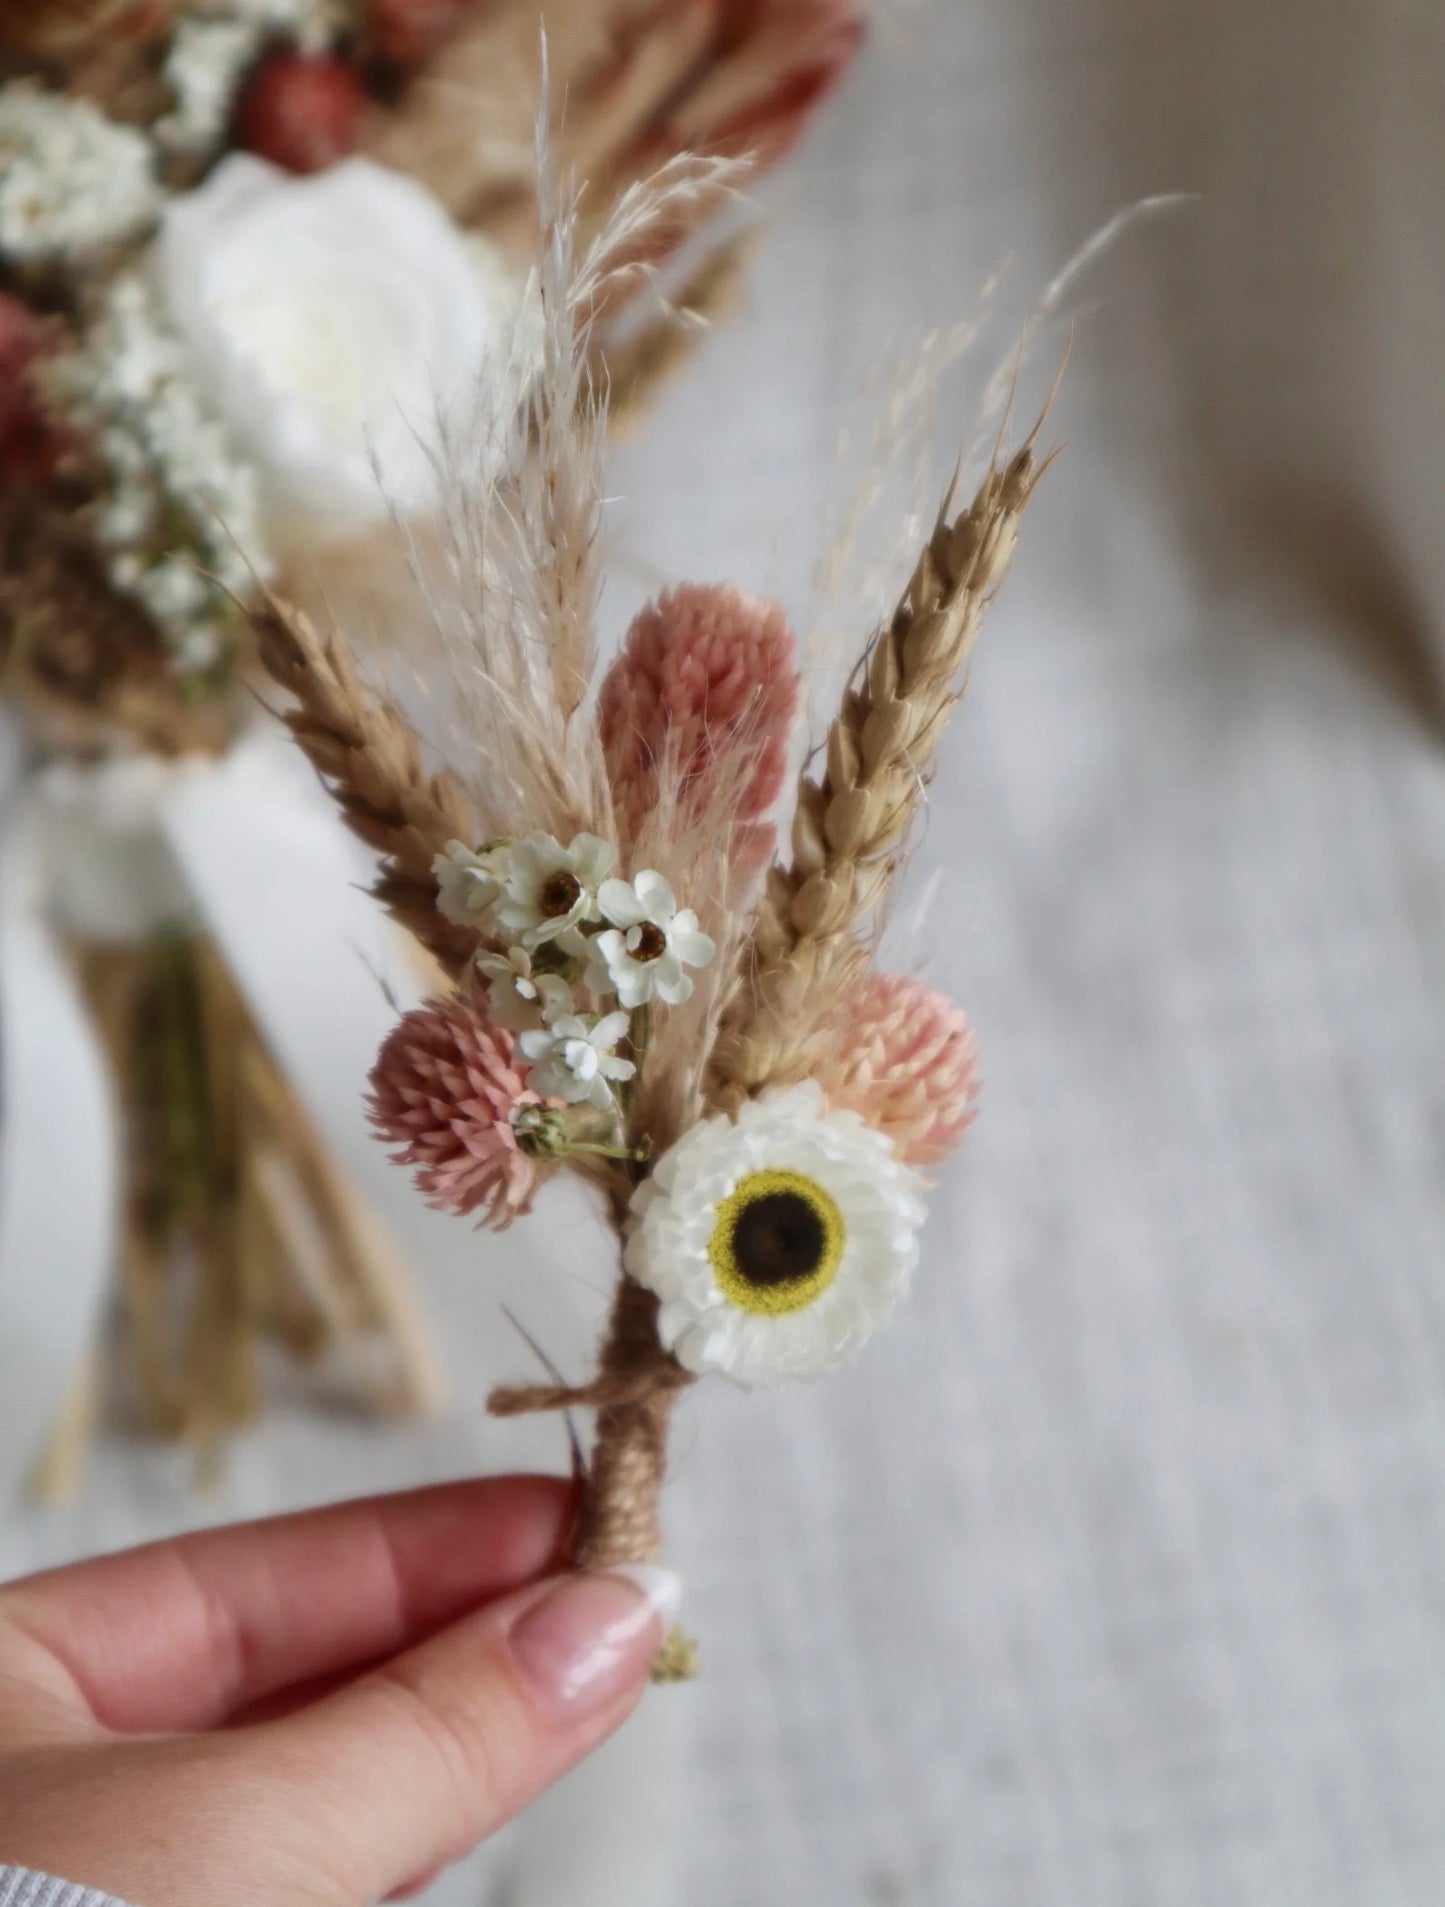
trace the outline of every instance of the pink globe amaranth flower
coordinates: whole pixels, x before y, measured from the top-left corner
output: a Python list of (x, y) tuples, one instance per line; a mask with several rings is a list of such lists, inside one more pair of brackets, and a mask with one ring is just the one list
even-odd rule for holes
[(832, 1105), (855, 1111), (891, 1138), (901, 1159), (916, 1166), (940, 1163), (955, 1150), (975, 1116), (979, 1080), (975, 1038), (964, 1014), (944, 994), (911, 976), (877, 972), (867, 976), (846, 995), (837, 1012), (836, 1036), (827, 1042), (815, 1075)]
[[(689, 586), (670, 590), (638, 615), (601, 688), (599, 723), (619, 820), (633, 834), (656, 804), (666, 778), (674, 782), (685, 814), (753, 824), (772, 806), (781, 789), (801, 689), (793, 635), (781, 607), (730, 586)], [(770, 830), (748, 828), (747, 837), (772, 844)]]
[(543, 1103), (526, 1085), (527, 1068), (517, 1060), (513, 1035), (494, 1025), (475, 999), (462, 995), (431, 1001), (405, 1015), (385, 1041), (370, 1077), (369, 1119), (382, 1140), (396, 1147), (396, 1161), (413, 1167), (417, 1186), (433, 1207), (460, 1215), (481, 1212), (481, 1222), (500, 1229), (529, 1206), (537, 1179), (535, 1164), (519, 1147), (511, 1116), (519, 1109)]

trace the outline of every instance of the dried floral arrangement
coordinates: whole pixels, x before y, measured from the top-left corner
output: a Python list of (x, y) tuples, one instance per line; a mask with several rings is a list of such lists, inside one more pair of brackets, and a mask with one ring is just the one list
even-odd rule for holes
[[(0, 695), (25, 712), (48, 796), (72, 831), (87, 815), (99, 850), (155, 863), (159, 763), (224, 756), (255, 717), (249, 615), (269, 585), (297, 594), (355, 577), (364, 554), (441, 511), (436, 475), (445, 427), (482, 404), (499, 418), (515, 393), (534, 320), (526, 281), (537, 227), (533, 156), (545, 16), (556, 150), (587, 184), (585, 219), (604, 223), (658, 163), (689, 149), (720, 163), (678, 163), (665, 217), (650, 218), (590, 327), (591, 376), (608, 384), (616, 415), (639, 405), (686, 351), (741, 269), (744, 239), (719, 221), (743, 153), (751, 173), (783, 156), (852, 58), (861, 30), (853, 0), (155, 0), (0, 0)], [(384, 1397), (421, 1410), (436, 1396), (437, 1377), (392, 1249), (340, 1178), (220, 949), (202, 932), (170, 866), (147, 920), (63, 920), (128, 1117), (121, 1281), (140, 1386), (154, 1428), (214, 1448), (257, 1404), (256, 1347), (267, 1340), (308, 1358), (340, 1340), (379, 1334), (393, 1355)], [(645, 296), (670, 267), (666, 298)]]
[[(398, 1020), (372, 1072), (371, 1121), (436, 1207), (496, 1228), (513, 1223), (554, 1175), (577, 1174), (595, 1189), (620, 1244), (622, 1268), (595, 1376), (498, 1391), (490, 1402), (499, 1415), (591, 1407), (598, 1417), (573, 1555), (583, 1569), (649, 1560), (659, 1549), (658, 1501), (672, 1411), (682, 1390), (707, 1373), (755, 1387), (830, 1372), (852, 1359), (905, 1295), (918, 1258), (927, 1171), (951, 1154), (972, 1120), (977, 1083), (973, 1037), (963, 1014), (924, 981), (875, 968), (875, 942), (983, 616), (1005, 579), (1038, 470), (1031, 443), (992, 464), (967, 509), (946, 500), (894, 613), (866, 644), (826, 738), (798, 781), (787, 850), (775, 826), (803, 701), (794, 639), (782, 609), (731, 586), (673, 588), (640, 614), (600, 680), (596, 638), (603, 409), (589, 383), (589, 315), (628, 264), (627, 222), (584, 240), (565, 204), (543, 231), (540, 359), (515, 423), (515, 456), (459, 456), (452, 473), (448, 590), (433, 601), (451, 738), (424, 737), (398, 702), (367, 687), (349, 640), (274, 597), (258, 623), (263, 663), (287, 697), (289, 728), (380, 863), (375, 893), (450, 975), (450, 988)], [(661, 1679), (691, 1673), (691, 1645), (675, 1636), (657, 1667)]]
[[(680, 151), (747, 158), (753, 171), (781, 157), (851, 59), (861, 27), (845, 0), (321, 0), (8, 0), (0, 13), (0, 523), (4, 557), (0, 645), (23, 686), (110, 719), (117, 703), (146, 746), (171, 748), (198, 735), (188, 709), (229, 676), (244, 620), (235, 613), (261, 580), (283, 578), (371, 533), (393, 512), (419, 518), (436, 505), (431, 459), (438, 416), (464, 408), (478, 379), (510, 354), (536, 232), (532, 147), (545, 17), (558, 156), (588, 184), (587, 218), (602, 221), (633, 184)], [(636, 400), (694, 335), (676, 319), (710, 311), (741, 260), (735, 233), (702, 244), (664, 312), (630, 310), (648, 274), (593, 329), (618, 406)], [(654, 269), (714, 220), (726, 191), (677, 195), (668, 221), (650, 227), (647, 261)]]

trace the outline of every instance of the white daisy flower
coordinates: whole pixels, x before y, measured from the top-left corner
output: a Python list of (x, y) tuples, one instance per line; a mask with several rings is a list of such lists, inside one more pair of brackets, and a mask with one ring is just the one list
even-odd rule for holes
[(506, 869), (503, 850), (477, 851), (455, 839), (433, 860), (433, 873), (438, 889), (438, 909), (446, 920), (460, 927), (481, 930), (491, 909), (502, 893)]
[(523, 947), (512, 947), (505, 956), (481, 955), (476, 963), (489, 982), (489, 1002), (492, 1020), (498, 1025), (513, 1031), (530, 1030), (574, 1013), (572, 988), (560, 974), (535, 971), (532, 954)]
[(562, 1016), (544, 1028), (523, 1032), (518, 1043), (532, 1070), (527, 1084), (543, 1098), (559, 1098), (570, 1104), (588, 1103), (605, 1110), (614, 1104), (613, 1083), (631, 1079), (636, 1071), (634, 1062), (617, 1057), (615, 1049), (629, 1029), (629, 1015), (619, 1011), (592, 1023), (576, 1015)]
[(698, 1123), (665, 1155), (635, 1195), (625, 1258), (628, 1273), (660, 1297), (660, 1337), (687, 1370), (716, 1371), (749, 1388), (832, 1371), (851, 1361), (905, 1295), (919, 1254), (918, 1232), (925, 1214), (920, 1176), (896, 1158), (891, 1141), (852, 1112), (829, 1111), (819, 1086), (809, 1081), (745, 1104), (734, 1120), (719, 1116)]
[(512, 939), (532, 949), (555, 939), (580, 952), (580, 925), (600, 920), (597, 891), (611, 871), (617, 853), (612, 845), (593, 835), (580, 833), (566, 848), (549, 834), (539, 832), (510, 844), (504, 890), (494, 912), (498, 926)]
[(694, 910), (679, 910), (671, 887), (656, 870), (642, 870), (631, 883), (616, 878), (602, 882), (598, 897), (601, 914), (613, 925), (594, 939), (587, 983), (596, 993), (614, 989), (623, 1006), (633, 1010), (656, 998), (670, 1005), (683, 1004), (692, 994), (694, 984), (682, 969), (707, 965), (717, 952), (714, 940), (700, 931)]

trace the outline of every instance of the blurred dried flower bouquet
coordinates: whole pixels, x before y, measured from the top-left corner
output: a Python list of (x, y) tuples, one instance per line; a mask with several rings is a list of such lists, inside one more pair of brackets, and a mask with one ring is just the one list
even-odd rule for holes
[[(537, 345), (535, 133), (545, 21), (553, 152), (582, 182), (582, 236), (613, 226), (625, 250), (586, 314), (589, 390), (607, 388), (617, 417), (640, 406), (724, 299), (743, 262), (743, 239), (715, 221), (745, 155), (753, 172), (781, 158), (846, 67), (861, 37), (854, 0), (280, 0), (0, 0), (0, 693), (24, 714), (45, 788), (73, 834), (93, 827), (125, 903), (110, 909), (56, 901), (123, 1094), (131, 1159), (122, 1255), (132, 1360), (155, 1428), (214, 1449), (255, 1407), (254, 1348), (266, 1338), (308, 1357), (347, 1332), (380, 1333), (397, 1355), (393, 1394), (420, 1408), (434, 1383), (389, 1246), (357, 1209), (257, 1025), (225, 953), (202, 933), (153, 825), (172, 762), (223, 757), (252, 718), (250, 617), (268, 586), (313, 603), (324, 593), (393, 638), (398, 615), (387, 597), (431, 526), (443, 540), (445, 439), (485, 412), (509, 444)], [(627, 223), (643, 179), (673, 160), (672, 187), (646, 219)]]
[[(894, 613), (865, 642), (825, 742), (795, 788), (790, 847), (779, 852), (775, 820), (801, 715), (801, 675), (784, 612), (734, 586), (674, 588), (639, 615), (605, 673), (596, 657), (605, 408), (590, 378), (590, 317), (631, 274), (636, 230), (666, 213), (677, 176), (666, 168), (590, 238), (563, 194), (542, 232), (535, 367), (495, 455), (463, 455), (451, 466), (445, 549), (454, 587), (432, 604), (453, 724), (435, 752), (396, 700), (366, 687), (344, 631), (324, 630), (275, 595), (257, 621), (263, 662), (292, 703), (287, 721), (353, 827), (382, 857), (375, 893), (432, 953), (452, 984), (398, 1019), (372, 1072), (371, 1121), (436, 1207), (500, 1229), (524, 1214), (549, 1178), (573, 1173), (594, 1187), (620, 1247), (621, 1271), (595, 1375), (496, 1392), (497, 1414), (590, 1408), (598, 1415), (573, 1557), (583, 1569), (649, 1561), (660, 1548), (658, 1507), (672, 1408), (687, 1385), (712, 1373), (752, 1388), (832, 1372), (853, 1359), (905, 1295), (918, 1259), (927, 1169), (949, 1156), (972, 1120), (976, 1086), (973, 1038), (962, 1013), (921, 979), (876, 969), (876, 942), (982, 618), (1006, 577), (1038, 471), (1031, 444), (991, 462), (968, 508), (945, 501)], [(692, 1673), (692, 1645), (675, 1634), (656, 1667), (659, 1680)]]

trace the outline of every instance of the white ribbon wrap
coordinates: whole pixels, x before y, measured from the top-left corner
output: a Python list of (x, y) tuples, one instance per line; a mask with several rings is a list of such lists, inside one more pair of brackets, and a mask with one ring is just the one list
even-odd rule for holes
[(47, 924), (45, 822), (42, 799), (33, 787), (16, 794), (5, 808), (0, 844), (0, 1506), (24, 1489), (66, 1394), (94, 1346), (110, 1285), (120, 1180), (118, 1134), (107, 1065), (64, 953)]

